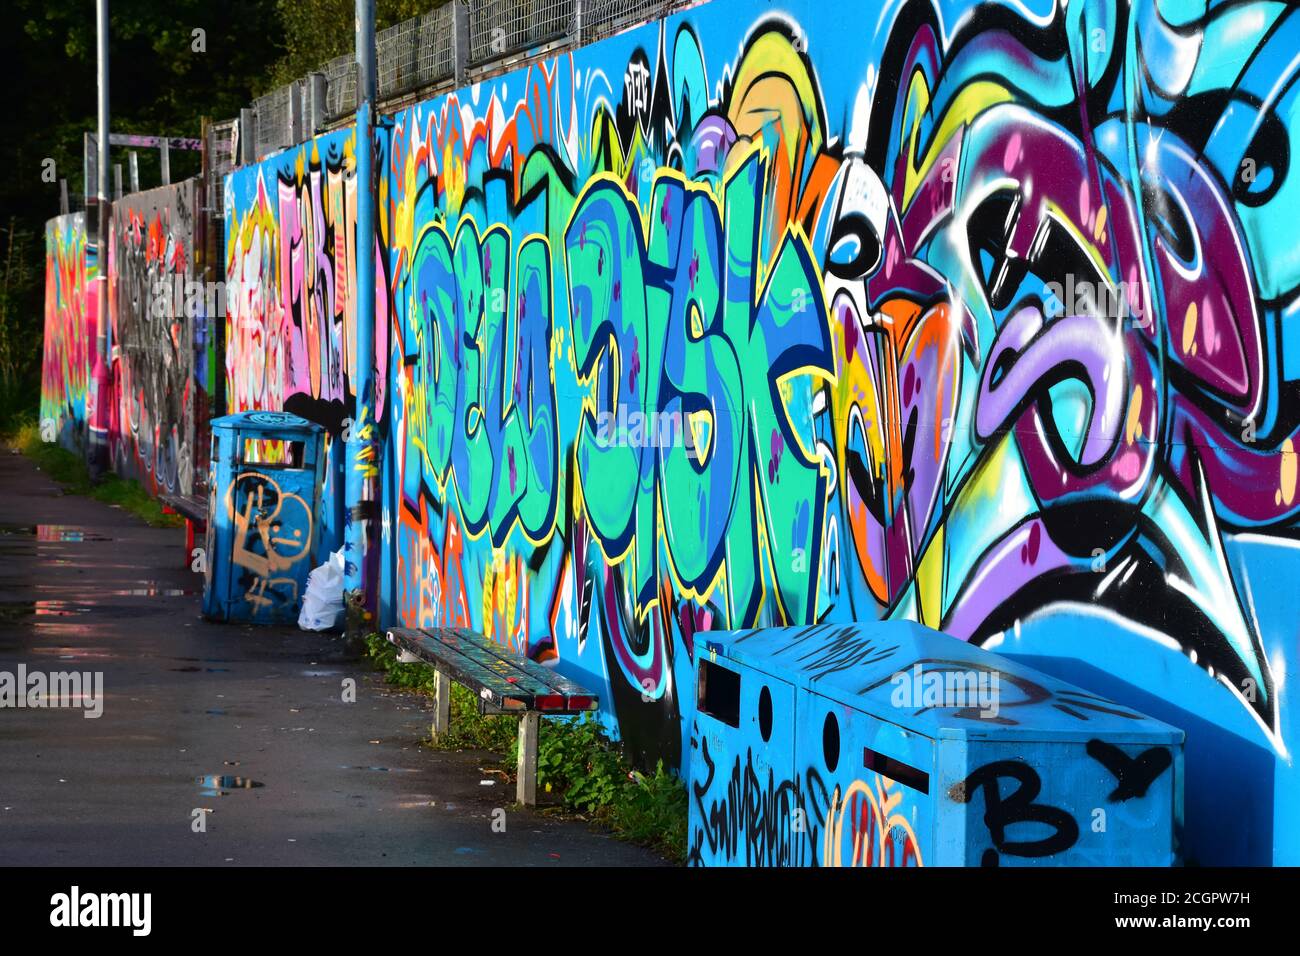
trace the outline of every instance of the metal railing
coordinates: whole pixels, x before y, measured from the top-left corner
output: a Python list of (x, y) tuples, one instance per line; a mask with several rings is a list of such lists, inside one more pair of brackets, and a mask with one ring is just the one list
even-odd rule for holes
[(326, 117), (329, 123), (355, 112), (357, 103), (357, 65), (353, 54), (346, 54), (330, 60), (323, 68), (326, 84)]
[(469, 14), (469, 66), (479, 66), (494, 60), (506, 59), (515, 54), (578, 34), (576, 17), (576, 0), (468, 0)]
[(684, 4), (663, 0), (582, 0), (579, 42), (585, 44), (600, 37), (616, 33), (651, 19), (659, 19)]
[[(578, 46), (707, 0), (450, 0), (442, 6), (377, 33), (376, 42), (378, 108), (419, 94), (482, 79), (533, 58)], [(344, 124), (357, 107), (357, 69), (354, 54), (345, 54), (321, 66), (315, 88), (311, 76), (279, 88), (254, 101), (247, 113), (255, 130), (252, 142), (257, 158), (308, 139), (324, 128)], [(313, 103), (312, 89), (323, 89), (324, 105)]]
[(414, 85), (417, 72), (417, 59), (418, 19), (408, 19), (376, 34), (377, 59), (377, 94), (382, 100)]
[(456, 70), (455, 3), (448, 3), (419, 17), (416, 82), (412, 90), (436, 86), (452, 79)]
[(295, 91), (293, 83), (278, 88), (255, 100), (252, 106), (255, 120), (254, 142), (257, 155), (261, 156), (292, 144), (292, 132), (290, 124), (290, 102)]
[(210, 215), (218, 219), (224, 216), (224, 176), (238, 165), (238, 157), (236, 153), (236, 140), (237, 120), (227, 120), (209, 124), (207, 136), (207, 176), (205, 204)]

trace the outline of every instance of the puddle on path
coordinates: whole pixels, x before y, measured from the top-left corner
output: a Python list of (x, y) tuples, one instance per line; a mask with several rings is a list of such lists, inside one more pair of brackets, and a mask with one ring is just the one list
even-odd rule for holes
[(246, 777), (231, 775), (208, 775), (195, 778), (195, 782), (199, 785), (201, 796), (223, 796), (235, 791), (252, 789), (264, 787), (263, 783)]
[(95, 530), (80, 526), (44, 524), (29, 525), (0, 524), (0, 542), (5, 538), (33, 538), (39, 542), (61, 543), (102, 542), (112, 541), (112, 538)]
[(411, 768), (392, 768), (381, 766), (340, 765), (340, 769), (351, 769), (378, 772), (409, 773), (414, 773), (419, 772), (415, 769)]
[(28, 601), (8, 601), (0, 602), (0, 623), (16, 623), (30, 617), (51, 618), (62, 618), (88, 613), (91, 608), (59, 600), (30, 600)]
[(30, 626), (48, 626), (74, 623), (65, 619), (90, 615), (93, 620), (86, 623), (96, 623), (105, 619), (133, 618), (143, 615), (168, 612), (168, 607), (160, 605), (122, 604), (92, 600), (72, 601), (53, 598), (15, 601), (0, 601), (0, 625), (24, 623)]

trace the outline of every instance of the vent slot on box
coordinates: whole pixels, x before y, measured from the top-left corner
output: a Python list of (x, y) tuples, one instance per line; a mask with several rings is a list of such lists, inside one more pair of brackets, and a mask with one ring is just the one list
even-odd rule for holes
[(864, 747), (864, 767), (883, 776), (887, 777), (902, 785), (924, 794), (929, 793), (929, 775), (924, 771)]
[(699, 671), (697, 694), (697, 709), (734, 728), (738, 728), (740, 723), (740, 673), (706, 660), (702, 662)]

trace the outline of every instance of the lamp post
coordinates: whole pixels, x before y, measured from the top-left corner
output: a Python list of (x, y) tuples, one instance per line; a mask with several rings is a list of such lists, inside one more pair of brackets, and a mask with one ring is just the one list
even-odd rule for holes
[(376, 90), (374, 0), (356, 0), (355, 47), (358, 70), (355, 145), (357, 188), (357, 302), (355, 319), (354, 408), (346, 438), (344, 461), (345, 517), (345, 565), (344, 584), (347, 612), (347, 638), (353, 648), (374, 622), (365, 580), (375, 502), (373, 491), (378, 468), (375, 434), (376, 420), (374, 367), (375, 307), (373, 114)]
[[(98, 100), (96, 182), (94, 186), (96, 194), (96, 267), (95, 292), (96, 314), (96, 347), (92, 362), (87, 414), (88, 423), (87, 462), (92, 480), (98, 480), (108, 468), (108, 418), (110, 385), (108, 291), (109, 203), (109, 52), (108, 39), (109, 23), (108, 0), (97, 0), (97, 48)], [(85, 191), (90, 192), (91, 184), (87, 182)]]

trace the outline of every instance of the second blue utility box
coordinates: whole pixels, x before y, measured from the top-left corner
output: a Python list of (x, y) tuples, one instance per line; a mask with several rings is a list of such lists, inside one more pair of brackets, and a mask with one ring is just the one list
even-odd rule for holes
[(221, 417), (210, 422), (212, 435), (203, 615), (212, 620), (258, 623), (295, 623), (313, 556), (319, 493), (323, 479), (323, 427), (286, 412), (252, 411)]
[(697, 711), (691, 737), (690, 862), (702, 865), (866, 866), (1085, 865), (1168, 866), (1176, 863), (1182, 816), (1182, 731), (996, 654), (910, 622), (876, 622), (701, 633), (696, 641)]

